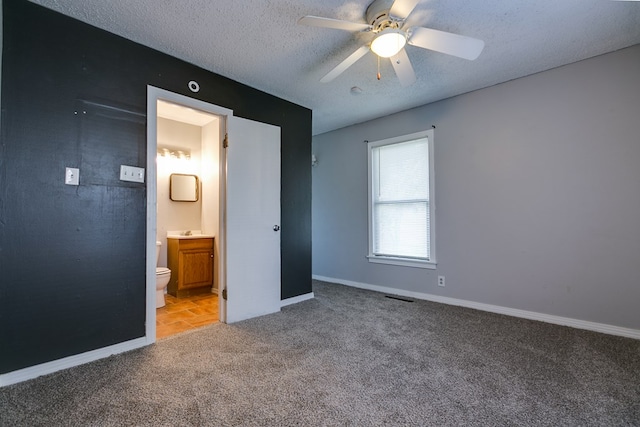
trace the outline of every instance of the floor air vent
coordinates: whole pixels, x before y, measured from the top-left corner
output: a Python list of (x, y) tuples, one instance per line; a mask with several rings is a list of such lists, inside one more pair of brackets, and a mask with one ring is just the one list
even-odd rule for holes
[(406, 302), (415, 302), (412, 300), (396, 296), (386, 295), (385, 296), (386, 298), (403, 301)]

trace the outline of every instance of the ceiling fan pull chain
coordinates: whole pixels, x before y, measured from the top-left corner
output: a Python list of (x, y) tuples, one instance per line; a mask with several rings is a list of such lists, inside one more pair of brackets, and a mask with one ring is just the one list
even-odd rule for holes
[(381, 80), (380, 65), (380, 57), (376, 55), (377, 57), (377, 80)]

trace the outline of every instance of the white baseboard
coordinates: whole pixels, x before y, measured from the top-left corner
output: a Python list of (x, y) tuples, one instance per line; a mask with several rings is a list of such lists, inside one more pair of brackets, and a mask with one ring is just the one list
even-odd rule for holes
[(314, 298), (314, 294), (315, 293), (311, 292), (309, 293), (289, 298), (286, 299), (281, 301), (281, 307), (287, 306), (293, 304), (294, 304)]
[(151, 343), (144, 337), (140, 338), (99, 349), (37, 365), (0, 375), (0, 387), (6, 386), (32, 379), (58, 371), (87, 363), (121, 353), (143, 347)]
[[(312, 279), (390, 294), (474, 309), (565, 326), (636, 339), (640, 339), (640, 330), (587, 321), (487, 304), (411, 291), (316, 275), (312, 275)], [(42, 376), (61, 370), (77, 366), (114, 355), (146, 346), (153, 342), (143, 337), (137, 339), (53, 361), (4, 374), (0, 374), (0, 387), (6, 386)], [(281, 301), (281, 307), (294, 304), (314, 298), (314, 292), (286, 299)]]
[[(149, 340), (145, 337), (99, 349), (37, 365), (4, 374), (0, 374), (0, 387), (18, 383), (56, 372), (65, 369), (84, 364), (113, 355), (140, 348), (153, 343), (153, 340)], [(314, 298), (313, 292), (286, 299), (281, 301), (281, 307), (297, 303)]]
[(459, 299), (439, 296), (425, 293), (404, 290), (393, 288), (316, 275), (312, 275), (312, 279), (323, 281), (400, 296), (408, 297), (451, 305), (475, 309), (505, 315), (550, 323), (554, 324), (603, 333), (611, 335), (621, 336), (640, 340), (640, 330), (587, 321), (529, 311)]

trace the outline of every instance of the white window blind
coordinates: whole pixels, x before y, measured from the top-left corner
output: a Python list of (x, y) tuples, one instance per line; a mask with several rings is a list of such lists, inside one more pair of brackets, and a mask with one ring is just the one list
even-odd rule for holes
[(394, 257), (427, 261), (431, 261), (431, 236), (430, 181), (429, 140), (425, 137), (413, 140), (371, 147), (371, 182), (372, 186), (371, 211), (371, 256)]

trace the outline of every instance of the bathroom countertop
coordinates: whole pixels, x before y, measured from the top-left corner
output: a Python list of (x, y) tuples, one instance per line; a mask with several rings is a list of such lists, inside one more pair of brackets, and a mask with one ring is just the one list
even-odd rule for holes
[(211, 238), (215, 238), (215, 235), (211, 234), (198, 234), (184, 235), (172, 234), (168, 234), (167, 237), (169, 239), (190, 239)]

